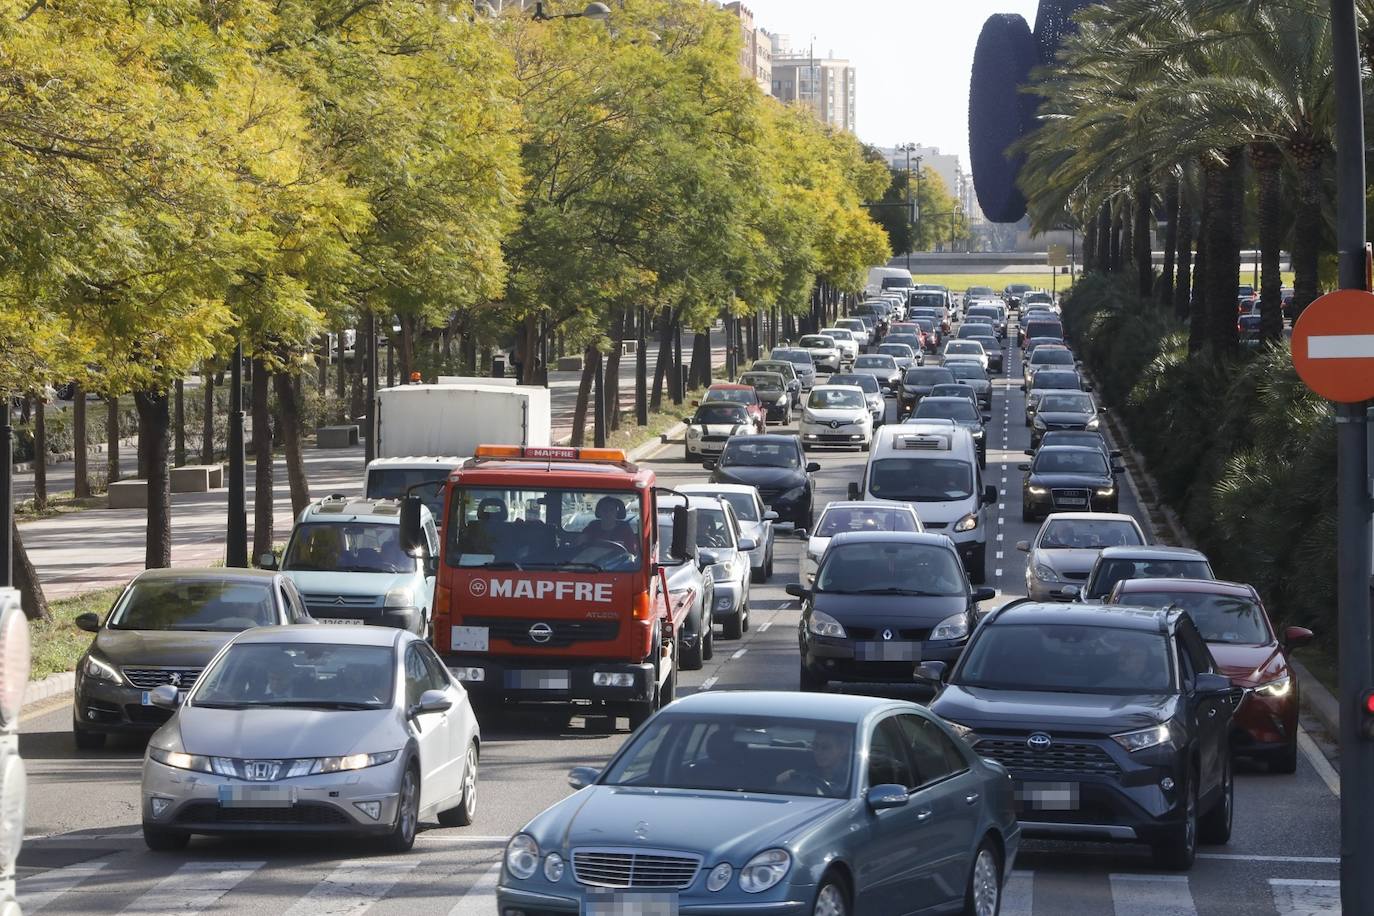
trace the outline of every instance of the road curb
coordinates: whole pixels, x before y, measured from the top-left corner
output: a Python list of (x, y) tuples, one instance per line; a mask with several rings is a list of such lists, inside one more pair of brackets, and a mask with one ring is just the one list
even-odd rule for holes
[(1338, 701), (1322, 682), (1317, 678), (1298, 660), (1290, 657), (1289, 665), (1297, 675), (1300, 689), (1300, 704), (1320, 722), (1333, 742), (1338, 742), (1340, 731), (1340, 711)]
[(682, 423), (677, 423), (657, 438), (641, 445), (629, 453), (629, 458), (633, 461), (641, 461), (656, 453), (662, 446), (671, 442), (674, 438), (685, 434), (686, 424)]
[(21, 710), (26, 710), (59, 695), (72, 692), (74, 688), (75, 671), (68, 671), (53, 674), (41, 680), (29, 682), (25, 689), (24, 698)]

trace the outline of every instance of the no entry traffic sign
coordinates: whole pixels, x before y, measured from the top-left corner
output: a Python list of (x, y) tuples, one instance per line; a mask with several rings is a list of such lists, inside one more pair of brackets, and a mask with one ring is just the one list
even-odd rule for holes
[(1374, 294), (1362, 290), (1344, 289), (1322, 296), (1305, 308), (1294, 326), (1291, 341), (1292, 359), (1298, 375), (1318, 395), (1335, 402), (1354, 403), (1374, 399)]

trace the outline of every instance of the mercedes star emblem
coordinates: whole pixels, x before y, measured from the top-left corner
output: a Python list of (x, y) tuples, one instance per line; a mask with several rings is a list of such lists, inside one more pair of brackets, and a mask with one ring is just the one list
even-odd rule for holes
[(529, 637), (533, 642), (541, 644), (546, 643), (553, 637), (553, 629), (546, 623), (540, 622), (531, 626), (528, 632)]

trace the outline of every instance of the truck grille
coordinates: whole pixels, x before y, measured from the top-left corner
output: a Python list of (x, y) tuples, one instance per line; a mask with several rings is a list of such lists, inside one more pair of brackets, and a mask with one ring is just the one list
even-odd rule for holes
[[(560, 648), (580, 642), (604, 642), (616, 640), (619, 633), (619, 620), (582, 620), (578, 621), (521, 619), (467, 616), (462, 619), (462, 626), (487, 627), (489, 639), (499, 639), (521, 647)], [(536, 640), (531, 634), (531, 630), (542, 623), (552, 631), (546, 639)]]
[(1105, 750), (1093, 744), (1055, 741), (1048, 749), (1036, 750), (1029, 747), (1025, 738), (980, 739), (973, 748), (979, 755), (999, 762), (1017, 776), (1026, 771), (1068, 774), (1088, 774), (1115, 775), (1119, 773), (1118, 765)]
[(653, 852), (637, 850), (593, 849), (574, 849), (573, 854), (574, 873), (577, 881), (586, 885), (617, 888), (638, 888), (683, 889), (691, 884), (700, 866), (700, 857), (664, 852)]
[(171, 684), (181, 689), (190, 689), (204, 668), (199, 667), (191, 668), (128, 667), (121, 670), (131, 684), (140, 689), (152, 689), (159, 686)]

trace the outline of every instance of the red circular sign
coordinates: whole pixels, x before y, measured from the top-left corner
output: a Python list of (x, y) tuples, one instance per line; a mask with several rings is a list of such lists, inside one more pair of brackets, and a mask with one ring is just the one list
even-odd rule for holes
[(1292, 359), (1298, 375), (1315, 393), (1329, 400), (1344, 403), (1356, 403), (1374, 399), (1374, 294), (1362, 290), (1346, 289), (1324, 295), (1305, 308), (1293, 328), (1291, 343)]

